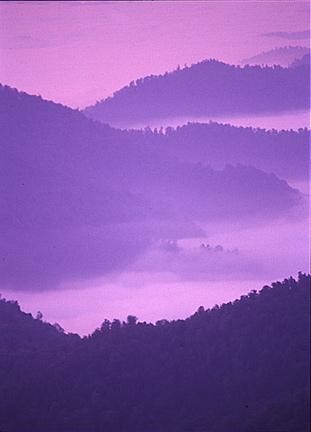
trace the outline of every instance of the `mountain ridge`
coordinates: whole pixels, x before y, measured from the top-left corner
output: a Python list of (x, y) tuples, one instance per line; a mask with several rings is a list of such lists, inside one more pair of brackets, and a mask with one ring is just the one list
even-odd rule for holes
[(243, 65), (250, 64), (262, 64), (272, 65), (277, 64), (284, 67), (288, 67), (293, 62), (297, 59), (301, 59), (305, 54), (310, 54), (310, 50), (308, 47), (298, 46), (285, 46), (281, 47), (278, 47), (271, 50), (262, 52), (256, 55), (242, 60), (241, 62)]
[[(224, 222), (236, 218), (248, 225), (258, 221), (274, 221), (282, 218), (290, 220), (295, 214), (299, 219), (305, 215), (306, 196), (274, 174), (251, 165), (252, 146), (247, 145), (249, 140), (258, 136), (253, 132), (240, 139), (239, 130), (214, 126), (186, 128), (164, 136), (150, 132), (121, 131), (89, 120), (82, 113), (45, 102), (39, 98), (26, 96), (3, 88), (0, 92), (1, 106), (0, 132), (3, 139), (1, 165), (4, 178), (0, 192), (1, 206), (0, 218), (3, 228), (3, 241), (0, 248), (3, 258), (0, 264), (2, 285), (8, 289), (26, 290), (53, 289), (61, 287), (62, 283), (78, 278), (98, 277), (133, 266), (137, 260), (161, 240), (175, 240), (205, 236), (206, 226), (215, 222)], [(264, 134), (266, 156), (262, 158), (262, 167), (268, 166), (271, 143), (279, 141), (278, 148), (287, 147), (293, 155), (296, 149), (287, 143), (294, 137), (301, 150), (282, 167), (283, 172), (303, 157), (306, 134), (303, 130), (300, 134)], [(243, 157), (230, 160), (228, 148), (233, 141)], [(224, 148), (219, 146), (220, 130), (225, 133)], [(197, 153), (189, 160), (189, 146)], [(237, 265), (243, 266), (244, 261), (237, 258)], [(222, 165), (218, 168), (212, 164), (220, 161)], [(246, 157), (244, 147), (249, 149)], [(247, 162), (245, 167), (240, 162)]]
[(122, 123), (129, 127), (133, 124), (143, 121), (191, 116), (276, 112), (306, 108), (309, 104), (309, 69), (307, 65), (293, 68), (251, 66), (247, 65), (243, 67), (231, 65), (215, 60), (206, 60), (184, 68), (160, 75), (152, 75), (133, 81), (128, 85), (117, 91), (111, 96), (83, 110), (86, 115), (93, 118), (116, 126)]
[[(0, 409), (0, 428), (5, 432), (39, 432), (43, 429), (49, 432), (98, 432), (107, 427), (110, 431), (171, 431), (198, 431), (226, 432), (230, 429), (246, 432), (262, 430), (292, 432), (307, 432), (309, 417), (308, 391), (309, 325), (310, 276), (300, 273), (297, 280), (291, 277), (264, 287), (258, 292), (254, 290), (236, 300), (205, 310), (202, 306), (186, 320), (159, 320), (156, 324), (140, 323), (135, 316), (129, 316), (126, 322), (104, 320), (100, 327), (83, 339), (76, 335), (67, 335), (58, 329), (22, 313), (16, 303), (0, 299), (0, 355), (1, 373), (0, 394), (2, 402)], [(23, 324), (15, 331), (18, 320), (23, 323), (31, 321), (32, 325), (23, 330)], [(46, 342), (44, 332), (54, 334)], [(13, 332), (15, 343), (9, 341)]]

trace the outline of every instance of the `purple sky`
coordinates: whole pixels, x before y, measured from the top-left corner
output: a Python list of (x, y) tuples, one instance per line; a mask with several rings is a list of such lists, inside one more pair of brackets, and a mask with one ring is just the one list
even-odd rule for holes
[[(238, 63), (243, 59), (280, 46), (293, 45), (309, 46), (309, 1), (244, 1), (188, 2), (4, 2), (0, 3), (0, 82), (72, 107), (83, 107), (109, 95), (130, 81), (149, 74), (156, 74), (175, 69), (177, 65), (191, 64), (207, 58), (215, 58), (232, 63)], [(170, 252), (161, 244), (156, 244), (127, 268), (107, 276), (64, 280), (58, 290), (40, 291), (12, 291), (0, 289), (7, 298), (16, 298), (25, 310), (35, 313), (40, 309), (47, 320), (60, 323), (66, 330), (87, 333), (91, 331), (107, 317), (125, 319), (128, 314), (136, 314), (142, 321), (189, 316), (201, 303), (207, 307), (232, 299), (252, 289), (260, 289), (263, 284), (308, 270), (308, 224), (305, 210), (300, 215), (284, 214), (267, 221), (250, 223), (240, 220), (228, 220), (224, 223), (204, 226), (207, 236), (200, 238), (178, 238), (177, 244), (169, 244)], [(261, 122), (247, 118), (235, 124), (276, 127), (284, 124), (284, 117), (279, 119), (265, 118)], [(300, 125), (306, 122), (306, 112), (291, 114), (291, 124)], [(142, 227), (134, 228), (129, 224), (129, 236), (137, 237)], [(211, 244), (210, 256), (200, 246), (202, 242)], [(306, 192), (305, 183), (300, 190)], [(221, 244), (222, 250), (215, 249)]]
[(278, 46), (293, 45), (308, 46), (309, 42), (306, 33), (309, 27), (309, 1), (244, 1), (149, 2), (1, 2), (0, 7), (0, 81), (28, 92), (75, 107), (83, 107), (107, 96), (130, 81), (152, 73), (157, 74), (174, 69), (178, 65), (190, 64), (206, 58), (216, 58), (233, 63)]

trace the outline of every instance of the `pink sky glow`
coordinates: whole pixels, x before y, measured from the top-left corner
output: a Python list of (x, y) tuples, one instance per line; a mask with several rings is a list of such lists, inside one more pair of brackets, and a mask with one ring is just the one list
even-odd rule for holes
[(0, 82), (48, 99), (75, 107), (83, 107), (109, 95), (129, 82), (145, 75), (162, 73), (175, 69), (178, 65), (191, 64), (207, 58), (215, 58), (232, 63), (238, 63), (243, 59), (278, 46), (293, 45), (308, 46), (309, 40), (289, 40), (278, 37), (265, 37), (263, 33), (304, 31), (309, 29), (309, 2), (303, 1), (242, 1), (127, 2), (30, 2), (1, 2), (0, 7)]

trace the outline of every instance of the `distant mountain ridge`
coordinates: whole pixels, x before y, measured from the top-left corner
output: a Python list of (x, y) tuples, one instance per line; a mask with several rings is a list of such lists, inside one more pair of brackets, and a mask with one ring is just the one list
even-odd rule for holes
[(310, 67), (310, 51), (309, 53), (304, 55), (302, 58), (294, 60), (294, 62), (289, 66), (294, 67), (298, 67), (304, 65), (306, 65)]
[(310, 49), (306, 47), (298, 46), (283, 46), (285, 47), (280, 47), (267, 51), (261, 53), (241, 61), (241, 64), (246, 65), (246, 64), (255, 65), (268, 65), (272, 66), (275, 65), (279, 65), (285, 67), (290, 66), (295, 60), (300, 59), (305, 55), (310, 53)]
[(269, 67), (251, 66), (247, 65), (243, 67), (230, 65), (214, 60), (207, 60), (199, 63), (158, 76), (152, 75), (135, 81), (115, 92), (113, 96), (98, 102), (84, 110), (85, 114), (94, 119), (117, 126), (122, 124), (128, 127), (142, 121), (158, 119), (168, 119), (191, 116), (218, 115), (245, 113), (268, 113), (309, 108), (309, 67), (305, 65), (295, 68), (283, 68), (279, 66)]
[(17, 303), (0, 299), (0, 430), (4, 432), (99, 432), (106, 430), (113, 432), (127, 431), (174, 432), (204, 431), (219, 432), (237, 431), (242, 432), (308, 432), (310, 420), (309, 368), (310, 350), (309, 308), (310, 294), (310, 276), (300, 273), (297, 280), (291, 277), (264, 287), (258, 292), (254, 290), (234, 301), (206, 310), (202, 306), (186, 320), (160, 320), (155, 324), (137, 321), (136, 317), (129, 315), (126, 322), (104, 320), (99, 328), (91, 335), (82, 339), (78, 335), (66, 334), (50, 325), (21, 312)]
[[(207, 123), (190, 123), (176, 128), (156, 129), (152, 132), (145, 132), (148, 137), (149, 145), (159, 151), (179, 158), (185, 162), (200, 163), (220, 168), (227, 164), (237, 164), (250, 165), (268, 172), (272, 172), (281, 178), (288, 180), (296, 179), (309, 180), (309, 147), (310, 131), (305, 128), (297, 131), (287, 130), (280, 131), (246, 127), (236, 127), (229, 124), (220, 124), (215, 122)], [(132, 134), (138, 138), (142, 133), (131, 130)]]

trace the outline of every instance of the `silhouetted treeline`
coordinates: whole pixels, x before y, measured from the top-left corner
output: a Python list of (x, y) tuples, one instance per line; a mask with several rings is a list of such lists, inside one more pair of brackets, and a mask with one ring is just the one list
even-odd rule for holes
[(307, 432), (309, 428), (309, 319), (310, 277), (300, 273), (297, 281), (292, 278), (263, 287), (260, 292), (252, 291), (238, 300), (205, 310), (202, 306), (189, 319), (172, 321), (160, 320), (155, 325), (137, 321), (137, 317), (129, 316), (126, 322), (104, 320), (103, 324), (91, 335), (82, 339), (76, 335), (66, 335), (52, 326), (21, 312), (17, 303), (0, 300), (0, 399), (0, 429), (6, 432), (100, 432), (104, 431), (151, 432), (226, 432), (230, 431), (249, 432)]
[(179, 118), (188, 116), (195, 117), (206, 115), (219, 115), (245, 113), (268, 113), (305, 108), (309, 108), (310, 70), (307, 64), (296, 68), (282, 68), (281, 66), (265, 67), (247, 65), (243, 67), (230, 65), (214, 60), (206, 60), (188, 67), (158, 76), (153, 75), (142, 78), (115, 92), (112, 96), (85, 109), (85, 113), (94, 119), (113, 124), (125, 124), (129, 126), (146, 120)]

